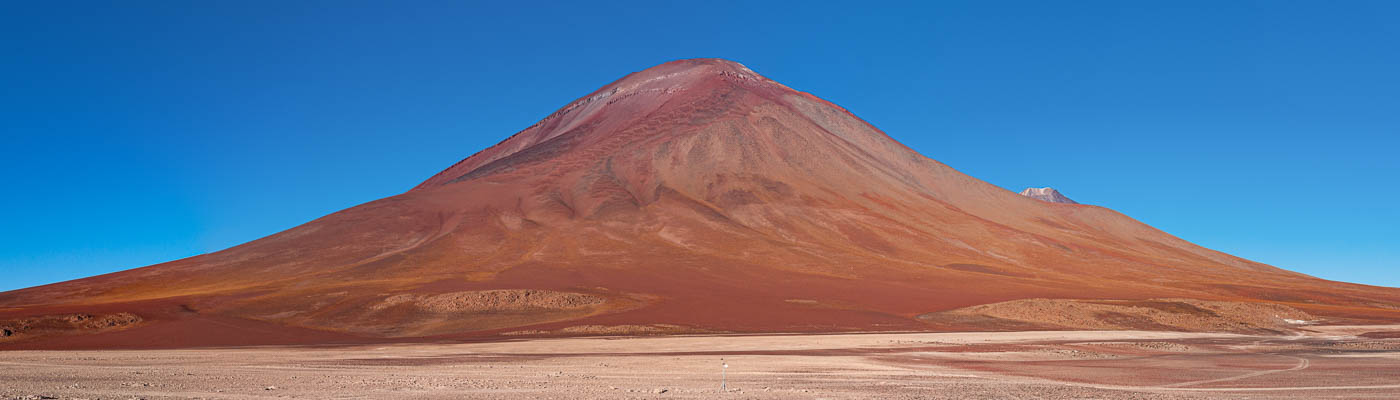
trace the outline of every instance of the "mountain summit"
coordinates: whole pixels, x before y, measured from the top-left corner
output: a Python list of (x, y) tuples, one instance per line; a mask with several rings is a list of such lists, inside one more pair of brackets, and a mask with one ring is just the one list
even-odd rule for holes
[[(1352, 320), (1398, 319), (1399, 290), (1325, 281), (1205, 249), (1102, 207), (1053, 205), (998, 188), (917, 153), (839, 106), (774, 82), (735, 62), (713, 59), (672, 61), (629, 75), (567, 105), (536, 124), (437, 173), (406, 193), (356, 206), (267, 237), (215, 253), (117, 273), (0, 294), (0, 324), (10, 329), (0, 346), (78, 348), (353, 342), (497, 336), (728, 332), (802, 332), (1036, 328), (1069, 329), (1074, 324), (1018, 320), (1008, 309), (1046, 306), (1036, 299), (1115, 299), (1184, 298), (1288, 308), (1278, 315), (1313, 315)], [(1134, 329), (1162, 329), (1164, 325), (1119, 318)], [(1269, 316), (1247, 326), (1266, 329), (1282, 320)], [(1129, 302), (1121, 309), (1147, 310)]]
[(1028, 188), (1020, 192), (1021, 195), (1043, 201), (1055, 203), (1072, 204), (1080, 204), (1065, 196), (1053, 188), (1047, 187), (1042, 188)]

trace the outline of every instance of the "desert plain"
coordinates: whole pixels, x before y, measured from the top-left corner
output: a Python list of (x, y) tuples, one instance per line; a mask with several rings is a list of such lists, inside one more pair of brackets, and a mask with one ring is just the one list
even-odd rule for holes
[(0, 351), (0, 399), (221, 399), (292, 398), (377, 399), (383, 398), (618, 399), (712, 398), (756, 399), (1101, 398), (1158, 399), (1400, 398), (1400, 326), (1314, 326), (1289, 335), (1129, 331), (1075, 331), (722, 335), (546, 338), (462, 343), (428, 343), (319, 346), (270, 346), (166, 350)]

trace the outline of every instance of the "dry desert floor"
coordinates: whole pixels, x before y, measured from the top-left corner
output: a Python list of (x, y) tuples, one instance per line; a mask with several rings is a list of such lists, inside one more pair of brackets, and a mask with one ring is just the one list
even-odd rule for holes
[[(739, 399), (1118, 398), (1145, 399), (1208, 398), (1274, 399), (1283, 398), (1400, 398), (1400, 326), (1316, 327), (1302, 336), (1269, 336), (1167, 332), (1107, 331), (966, 333), (905, 333), (562, 338), (472, 343), (315, 347), (268, 347), (182, 350), (0, 351), (0, 399), (324, 398), (363, 399), (401, 398), (610, 399), (727, 398)], [(721, 392), (721, 362), (729, 365), (723, 372), (726, 391)]]

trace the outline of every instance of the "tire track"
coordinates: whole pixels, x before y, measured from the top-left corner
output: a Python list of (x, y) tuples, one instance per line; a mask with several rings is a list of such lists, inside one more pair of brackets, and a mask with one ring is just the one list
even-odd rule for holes
[(1229, 377), (1213, 379), (1193, 381), (1160, 386), (1164, 388), (1178, 388), (1223, 382), (1234, 381), (1277, 373), (1303, 370), (1310, 367), (1310, 360), (1300, 357), (1279, 355), (1279, 356), (1292, 358), (1299, 361), (1295, 366), (1288, 368), (1275, 370), (1257, 371)]

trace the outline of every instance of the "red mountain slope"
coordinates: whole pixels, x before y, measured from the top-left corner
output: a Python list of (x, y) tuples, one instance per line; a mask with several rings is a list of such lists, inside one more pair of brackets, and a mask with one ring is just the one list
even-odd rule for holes
[[(530, 334), (686, 332), (761, 332), (954, 329), (965, 323), (995, 329), (998, 318), (949, 321), (918, 316), (974, 305), (1033, 298), (1118, 299), (1178, 298), (1276, 303), (1329, 319), (1400, 320), (1400, 290), (1323, 281), (1196, 246), (1103, 207), (1038, 201), (988, 184), (914, 152), (838, 106), (783, 86), (728, 60), (700, 59), (670, 62), (628, 76), (574, 102), (527, 129), (440, 172), (407, 193), (367, 203), (228, 250), (117, 273), (0, 294), (0, 325), (27, 326), (0, 340), (0, 347), (120, 347), (342, 342)], [(131, 316), (112, 326), (88, 327), (70, 316)]]

